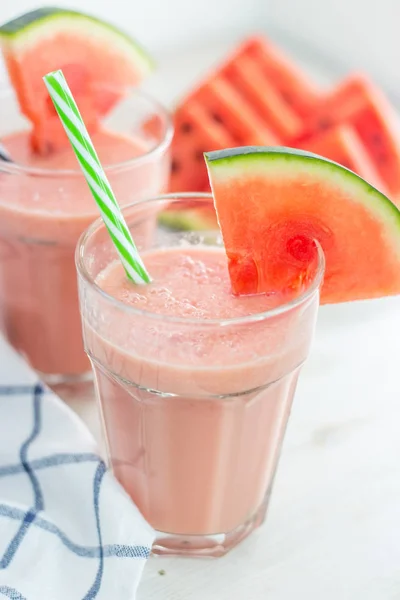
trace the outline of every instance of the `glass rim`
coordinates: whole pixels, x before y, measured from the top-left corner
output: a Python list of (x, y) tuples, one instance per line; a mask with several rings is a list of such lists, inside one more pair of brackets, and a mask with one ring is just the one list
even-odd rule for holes
[[(166, 323), (205, 326), (224, 326), (246, 324), (266, 320), (286, 313), (308, 301), (319, 289), (323, 279), (325, 268), (325, 257), (321, 245), (316, 241), (318, 260), (317, 269), (312, 281), (305, 291), (294, 298), (274, 308), (261, 312), (239, 317), (212, 319), (204, 319), (192, 317), (179, 317), (152, 312), (148, 310), (139, 309), (124, 303), (108, 293), (98, 286), (87, 270), (85, 264), (85, 247), (91, 236), (101, 229), (106, 229), (101, 216), (99, 217), (82, 233), (77, 243), (75, 255), (75, 261), (78, 274), (100, 296), (108, 302), (125, 313)], [(213, 200), (212, 194), (204, 192), (184, 192), (180, 193), (170, 193), (134, 202), (121, 208), (124, 214), (134, 208), (143, 207), (155, 202), (194, 200)]]
[[(157, 114), (162, 116), (165, 131), (161, 140), (153, 147), (149, 150), (131, 159), (116, 163), (102, 165), (107, 174), (116, 171), (128, 169), (132, 166), (140, 165), (147, 162), (159, 154), (161, 154), (170, 146), (174, 132), (174, 128), (172, 118), (170, 111), (151, 95), (138, 88), (126, 87), (127, 97), (138, 97), (145, 100), (151, 104)], [(0, 168), (0, 172), (5, 172), (10, 174), (40, 176), (44, 177), (75, 176), (82, 176), (82, 172), (78, 164), (76, 168), (72, 169), (51, 169), (39, 167), (32, 167), (18, 164), (13, 162), (1, 161)], [(15, 102), (19, 103), (11, 86), (4, 84), (0, 84), (0, 105), (8, 97), (14, 97)]]

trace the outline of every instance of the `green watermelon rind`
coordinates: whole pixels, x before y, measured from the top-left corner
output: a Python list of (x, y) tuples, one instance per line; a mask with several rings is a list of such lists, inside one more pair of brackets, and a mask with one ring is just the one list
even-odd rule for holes
[(58, 22), (70, 20), (84, 23), (88, 31), (94, 27), (98, 30), (103, 29), (105, 34), (116, 36), (135, 52), (141, 63), (145, 73), (155, 69), (155, 63), (151, 56), (128, 34), (117, 27), (105, 21), (91, 15), (73, 10), (54, 7), (43, 7), (20, 16), (0, 26), (0, 45), (6, 46), (10, 45), (14, 46), (20, 44), (22, 48), (31, 35), (32, 37), (41, 30), (50, 30), (51, 27)]
[(167, 211), (161, 214), (158, 218), (158, 224), (168, 229), (176, 231), (203, 231), (209, 228), (209, 222), (200, 215), (195, 210), (181, 213), (183, 211), (175, 210)]
[(266, 169), (268, 165), (278, 173), (284, 173), (278, 167), (286, 169), (289, 174), (294, 174), (296, 166), (302, 167), (304, 172), (316, 169), (320, 176), (330, 179), (335, 178), (336, 185), (351, 187), (352, 199), (366, 207), (372, 213), (379, 215), (380, 219), (391, 225), (391, 229), (397, 245), (397, 251), (400, 255), (400, 211), (389, 198), (355, 173), (340, 164), (315, 154), (303, 150), (286, 147), (275, 146), (271, 147), (248, 146), (246, 147), (231, 148), (204, 153), (207, 168), (212, 172), (211, 182), (216, 177), (226, 180), (245, 176), (252, 173), (259, 175)]

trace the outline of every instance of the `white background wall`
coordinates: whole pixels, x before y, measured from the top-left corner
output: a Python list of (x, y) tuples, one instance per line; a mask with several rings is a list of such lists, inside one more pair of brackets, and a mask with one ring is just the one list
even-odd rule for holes
[(39, 5), (60, 6), (81, 10), (112, 21), (135, 35), (137, 39), (152, 49), (159, 49), (167, 47), (176, 46), (193, 41), (197, 38), (227, 35), (231, 31), (239, 31), (253, 26), (256, 21), (256, 7), (260, 0), (74, 0), (47, 0), (0, 0), (0, 21), (4, 21), (26, 11), (34, 9)]
[[(360, 67), (368, 71), (389, 90), (400, 96), (400, 37), (399, 33), (400, 13), (400, 0), (74, 0), (59, 0), (64, 7), (79, 8), (110, 20), (129, 31), (151, 51), (161, 56), (166, 50), (196, 44), (207, 51), (212, 43), (230, 38), (235, 39), (248, 32), (258, 30), (284, 33), (283, 42), (288, 37), (308, 46), (314, 56), (332, 63), (342, 70), (352, 67)], [(54, 0), (0, 0), (0, 21), (5, 21), (40, 4), (54, 4)]]
[(400, 36), (399, 32), (400, 20), (400, 0), (268, 0), (267, 4), (261, 0), (263, 7), (263, 22), (274, 28), (311, 46), (321, 49), (323, 57), (331, 58), (344, 68), (348, 65), (368, 71), (389, 90), (400, 96)]

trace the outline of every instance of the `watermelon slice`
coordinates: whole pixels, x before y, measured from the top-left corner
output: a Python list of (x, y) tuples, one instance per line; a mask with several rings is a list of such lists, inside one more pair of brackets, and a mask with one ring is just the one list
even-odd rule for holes
[(385, 185), (382, 180), (373, 161), (353, 126), (344, 124), (345, 125), (338, 125), (311, 137), (301, 144), (301, 148), (322, 156), (340, 164), (356, 173), (382, 192), (386, 193)]
[(318, 240), (325, 254), (326, 270), (321, 299), (323, 303), (332, 303), (400, 294), (400, 212), (389, 199), (358, 176), (344, 167), (314, 154), (282, 147), (245, 147), (207, 153), (206, 160), (220, 226), (228, 258), (233, 293), (247, 294), (297, 288), (301, 286), (308, 273), (308, 268), (316, 251), (314, 240)]
[(400, 121), (399, 116), (381, 91), (366, 77), (358, 73), (349, 77), (321, 102), (315, 107), (313, 112), (306, 121), (302, 134), (294, 143), (303, 146), (305, 140), (311, 136), (326, 130), (333, 126), (346, 123), (352, 125), (356, 131), (387, 189), (391, 198), (400, 203)]
[(215, 212), (213, 209), (205, 208), (197, 208), (192, 204), (193, 208), (187, 209), (183, 214), (181, 210), (170, 209), (163, 212), (158, 219), (158, 223), (170, 230), (183, 231), (209, 231), (218, 229), (218, 225), (215, 216)]
[(290, 106), (285, 102), (268, 77), (264, 73), (262, 68), (249, 56), (239, 56), (237, 59), (226, 67), (225, 72), (227, 79), (232, 82), (236, 89), (239, 89), (244, 96), (257, 112), (264, 122), (269, 124), (272, 129), (281, 139), (286, 140), (295, 136), (301, 131), (302, 125), (302, 121)]
[(237, 142), (245, 144), (252, 140), (254, 144), (267, 140), (271, 143), (277, 139), (269, 126), (262, 120), (249, 102), (224, 76), (218, 76), (213, 78), (199, 89), (196, 94), (196, 99), (206, 107), (215, 120), (224, 125), (228, 130), (233, 135)]
[[(169, 191), (198, 191), (205, 188), (203, 182), (207, 181), (206, 169), (202, 160), (202, 152), (238, 145), (286, 143), (298, 135), (303, 127), (303, 118), (310, 113), (312, 105), (319, 99), (320, 93), (304, 74), (270, 43), (260, 37), (251, 37), (243, 43), (194, 90), (180, 103), (175, 112), (175, 133), (172, 145), (173, 169)], [(202, 113), (201, 122), (191, 116)]]
[(16, 91), (22, 112), (33, 124), (33, 144), (40, 152), (47, 152), (52, 148), (68, 142), (42, 80), (44, 74), (57, 69), (62, 69), (79, 106), (88, 127), (93, 129), (101, 116), (107, 113), (129, 86), (137, 85), (153, 67), (153, 62), (135, 41), (115, 27), (94, 17), (76, 11), (59, 8), (41, 8), (18, 17), (0, 27), (0, 44), (12, 83)]
[(194, 100), (189, 104), (184, 106), (175, 116), (175, 127), (181, 132), (181, 136), (175, 141), (171, 172), (170, 189), (176, 191), (188, 191), (193, 190), (200, 191), (206, 187), (208, 182), (206, 170), (204, 164), (203, 153), (205, 149), (220, 149), (235, 145), (234, 139), (222, 125), (210, 116), (204, 106)]
[(252, 37), (246, 43), (243, 51), (245, 55), (249, 57), (260, 66), (266, 77), (274, 86), (280, 96), (285, 102), (299, 117), (304, 118), (312, 114), (315, 105), (319, 102), (322, 97), (321, 91), (307, 75), (288, 57), (269, 41), (262, 37)]

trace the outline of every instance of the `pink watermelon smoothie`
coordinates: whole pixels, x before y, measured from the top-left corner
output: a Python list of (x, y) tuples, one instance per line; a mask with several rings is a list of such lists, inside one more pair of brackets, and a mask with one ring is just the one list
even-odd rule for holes
[(234, 297), (231, 293), (226, 256), (222, 248), (184, 245), (180, 247), (147, 251), (142, 255), (154, 282), (137, 288), (128, 281), (120, 264), (113, 261), (98, 274), (95, 284), (111, 298), (106, 309), (102, 298), (97, 302), (88, 291), (81, 294), (85, 346), (93, 364), (106, 432), (110, 460), (114, 473), (152, 526), (160, 532), (179, 535), (208, 535), (232, 532), (262, 512), (272, 482), (300, 368), (308, 353), (318, 305), (318, 288), (305, 300), (283, 311), (278, 309), (292, 298), (280, 292), (246, 297)]
[[(90, 366), (83, 349), (74, 258), (75, 247), (80, 234), (98, 215), (98, 210), (78, 166), (77, 161), (70, 147), (42, 156), (31, 151), (29, 132), (23, 131), (1, 138), (18, 167), (8, 166), (10, 172), (0, 173), (0, 328), (13, 346), (24, 355), (35, 369), (47, 375), (79, 375), (87, 372)], [(150, 160), (136, 169), (133, 159), (149, 151), (144, 143), (130, 136), (103, 129), (94, 134), (93, 141), (103, 164), (113, 166), (109, 172), (109, 179), (121, 204), (128, 203), (149, 194), (159, 193), (167, 184), (168, 160), (166, 153), (156, 162)]]

